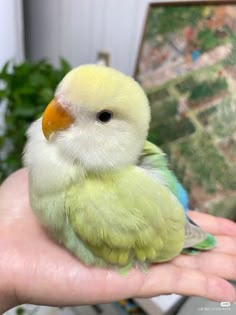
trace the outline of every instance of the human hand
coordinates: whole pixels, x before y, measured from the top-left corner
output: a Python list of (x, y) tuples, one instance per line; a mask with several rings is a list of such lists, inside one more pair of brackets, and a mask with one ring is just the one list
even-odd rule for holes
[(236, 301), (235, 289), (224, 279), (236, 280), (236, 224), (228, 220), (196, 212), (189, 212), (190, 217), (203, 228), (216, 236), (218, 244), (217, 248), (210, 251), (193, 256), (180, 255), (171, 262), (153, 265), (147, 274), (137, 269), (132, 269), (127, 276), (122, 276), (115, 271), (84, 266), (65, 249), (51, 240), (40, 225), (29, 206), (28, 193), (28, 179), (26, 169), (21, 169), (9, 177), (0, 188), (0, 251), (1, 255), (0, 264), (0, 311), (4, 311), (14, 306), (25, 303), (51, 305), (58, 306), (103, 303), (130, 297), (149, 297), (164, 294), (174, 293), (185, 295), (195, 295), (218, 301)]

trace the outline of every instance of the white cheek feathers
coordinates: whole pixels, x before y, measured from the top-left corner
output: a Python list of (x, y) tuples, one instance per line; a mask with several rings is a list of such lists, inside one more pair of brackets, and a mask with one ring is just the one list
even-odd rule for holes
[(54, 140), (62, 156), (67, 160), (71, 160), (71, 163), (77, 162), (87, 171), (101, 171), (109, 169), (113, 169), (128, 165), (135, 164), (142, 150), (146, 136), (138, 133), (131, 124), (127, 123), (124, 121), (112, 120), (105, 125), (96, 121), (95, 119), (85, 119), (82, 114), (77, 122), (67, 130), (58, 133)]

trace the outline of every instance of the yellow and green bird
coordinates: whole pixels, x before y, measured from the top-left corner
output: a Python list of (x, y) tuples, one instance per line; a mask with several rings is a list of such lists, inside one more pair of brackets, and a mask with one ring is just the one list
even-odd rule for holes
[(157, 147), (146, 140), (150, 119), (150, 107), (144, 91), (136, 81), (112, 68), (95, 65), (84, 65), (70, 71), (63, 79), (57, 87), (54, 98), (45, 109), (43, 116), (32, 124), (27, 133), (28, 138), (24, 153), (24, 164), (29, 169), (30, 199), (32, 209), (56, 241), (62, 244), (86, 265), (126, 267), (141, 263), (145, 265), (171, 260), (187, 247), (205, 249), (215, 246), (214, 237), (207, 234), (187, 218), (184, 210), (187, 206), (187, 194), (176, 178), (169, 170), (164, 153)]

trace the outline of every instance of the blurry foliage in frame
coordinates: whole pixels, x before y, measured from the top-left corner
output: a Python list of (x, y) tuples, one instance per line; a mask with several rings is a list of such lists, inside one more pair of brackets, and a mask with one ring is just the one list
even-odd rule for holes
[(4, 117), (4, 126), (2, 134), (0, 136), (0, 183), (11, 173), (21, 167), (22, 152), (26, 138), (25, 137), (26, 130), (33, 121), (40, 117), (45, 107), (53, 97), (56, 86), (64, 76), (71, 68), (65, 59), (61, 59), (59, 67), (55, 68), (48, 62), (44, 60), (34, 63), (27, 61), (20, 64), (13, 64), (11, 61), (6, 63), (1, 70), (0, 75), (1, 88), (0, 89), (0, 104), (6, 103), (6, 109)]
[(189, 193), (191, 208), (219, 216), (223, 216), (236, 221), (236, 77), (236, 2), (230, 1), (209, 3), (191, 1), (191, 3), (156, 3), (150, 4), (136, 67), (136, 78), (146, 91), (150, 102), (152, 117), (149, 139), (163, 149), (169, 156), (170, 168), (174, 171)]

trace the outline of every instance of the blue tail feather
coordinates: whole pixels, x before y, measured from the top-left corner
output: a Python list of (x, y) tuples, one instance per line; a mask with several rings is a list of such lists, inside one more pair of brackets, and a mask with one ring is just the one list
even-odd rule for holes
[(189, 201), (188, 199), (188, 195), (186, 191), (180, 183), (178, 183), (177, 190), (177, 198), (182, 205), (186, 214), (187, 210), (188, 212), (188, 205)]

